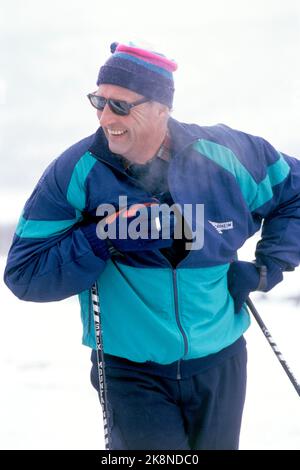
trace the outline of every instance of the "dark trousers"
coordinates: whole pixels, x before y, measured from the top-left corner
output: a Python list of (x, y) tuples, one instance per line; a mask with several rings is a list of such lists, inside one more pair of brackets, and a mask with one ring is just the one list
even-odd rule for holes
[[(241, 421), (245, 397), (247, 352), (245, 347), (236, 354), (224, 360), (219, 364), (188, 378), (177, 380), (151, 374), (140, 371), (106, 366), (106, 376), (109, 412), (110, 450), (117, 450), (230, 450), (238, 449)], [(95, 359), (96, 355), (94, 351), (94, 361), (91, 373), (91, 380), (94, 387), (98, 390), (98, 374)]]

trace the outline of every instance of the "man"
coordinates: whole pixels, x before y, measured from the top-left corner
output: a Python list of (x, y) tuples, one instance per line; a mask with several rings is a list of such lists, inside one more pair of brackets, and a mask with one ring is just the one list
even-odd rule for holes
[[(250, 292), (257, 290), (268, 291), (284, 278), (281, 272), (294, 269), (300, 263), (300, 162), (280, 153), (266, 141), (222, 125), (203, 127), (181, 123), (170, 117), (174, 92), (173, 79), (176, 64), (162, 55), (133, 45), (113, 44), (111, 56), (100, 69), (96, 92), (89, 95), (90, 103), (96, 108), (100, 126), (96, 133), (72, 146), (49, 166), (26, 204), (9, 254), (5, 275), (6, 284), (21, 299), (45, 302), (62, 299), (79, 293), (84, 331), (83, 343), (92, 348), (92, 383), (98, 389), (96, 356), (90, 288), (98, 280), (103, 333), (109, 416), (110, 449), (237, 449), (246, 387), (246, 349), (243, 334), (251, 322), (244, 304)], [(253, 263), (238, 261), (236, 253), (248, 238), (260, 229), (263, 221), (263, 227)], [(123, 222), (136, 223), (141, 205), (145, 210), (140, 221), (142, 237), (130, 236), (130, 223), (121, 237), (119, 229)], [(162, 205), (178, 207), (175, 216), (163, 217)], [(110, 216), (98, 210), (109, 205), (116, 210)], [(149, 227), (153, 227), (152, 208), (156, 208), (154, 236)], [(201, 218), (194, 215), (199, 205), (205, 208)], [(120, 197), (127, 197), (128, 206), (120, 205)], [(185, 215), (185, 206), (192, 207), (192, 215)], [(182, 237), (177, 234), (178, 224), (183, 224)]]

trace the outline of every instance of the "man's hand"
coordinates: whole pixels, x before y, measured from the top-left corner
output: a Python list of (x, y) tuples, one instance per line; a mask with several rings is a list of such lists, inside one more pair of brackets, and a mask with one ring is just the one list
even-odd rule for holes
[(95, 254), (104, 260), (109, 258), (111, 254), (145, 250), (153, 250), (171, 247), (173, 240), (176, 218), (172, 212), (166, 210), (167, 205), (160, 205), (156, 198), (144, 203), (140, 203), (122, 208), (103, 218), (98, 222), (89, 222), (81, 225), (81, 229), (90, 243)]
[(265, 266), (258, 268), (253, 262), (237, 261), (233, 261), (230, 266), (227, 275), (229, 291), (234, 301), (235, 313), (239, 313), (243, 305), (246, 301), (251, 291), (252, 292), (258, 290), (266, 292), (270, 290), (283, 279), (282, 268), (276, 263), (268, 261)]
[(98, 223), (97, 234), (101, 237), (106, 236), (114, 247), (121, 252), (125, 252), (145, 250), (152, 250), (170, 247), (173, 241), (175, 218), (174, 214), (167, 211), (162, 210), (162, 206), (155, 200), (141, 204), (134, 204), (128, 208), (124, 208), (106, 217)]

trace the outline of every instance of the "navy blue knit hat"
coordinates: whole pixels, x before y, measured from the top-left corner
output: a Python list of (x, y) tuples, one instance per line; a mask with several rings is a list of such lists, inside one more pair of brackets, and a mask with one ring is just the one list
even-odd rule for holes
[(173, 60), (167, 59), (164, 55), (145, 49), (136, 46), (131, 43), (129, 45), (114, 43), (111, 46), (112, 55), (100, 69), (97, 82), (97, 85), (104, 84), (111, 84), (120, 86), (131, 90), (150, 99), (166, 105), (171, 108), (172, 106), (174, 90), (173, 71), (177, 70), (177, 65)]

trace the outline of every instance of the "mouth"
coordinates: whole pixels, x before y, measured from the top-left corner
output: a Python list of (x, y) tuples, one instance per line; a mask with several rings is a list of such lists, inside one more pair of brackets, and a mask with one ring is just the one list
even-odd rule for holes
[(128, 131), (126, 130), (117, 130), (109, 129), (108, 127), (107, 132), (110, 138), (111, 137), (118, 137), (116, 138), (124, 136)]

